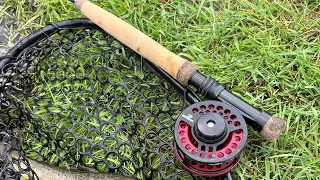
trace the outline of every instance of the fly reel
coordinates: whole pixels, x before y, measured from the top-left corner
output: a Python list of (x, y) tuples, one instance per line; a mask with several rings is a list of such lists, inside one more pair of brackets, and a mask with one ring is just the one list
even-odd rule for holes
[(182, 112), (175, 123), (175, 141), (174, 145), (177, 158), (185, 168), (192, 173), (206, 177), (214, 177), (223, 175), (229, 172), (237, 166), (241, 158), (242, 151), (246, 143), (248, 134), (246, 122), (238, 110), (227, 104), (219, 101), (207, 100), (209, 101), (202, 101), (191, 105)]

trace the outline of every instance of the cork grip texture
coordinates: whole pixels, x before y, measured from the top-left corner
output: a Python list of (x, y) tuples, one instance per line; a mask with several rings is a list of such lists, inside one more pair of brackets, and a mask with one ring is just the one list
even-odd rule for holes
[[(184, 77), (183, 82), (179, 79), (183, 76), (189, 75), (190, 73), (181, 74), (181, 73), (186, 72), (179, 69), (188, 61), (175, 54), (164, 47), (131, 25), (122, 20), (111, 13), (92, 3), (88, 1), (84, 0), (75, 1), (76, 7), (88, 18), (100, 27), (105, 31), (111, 35), (131, 49), (145, 58), (154, 64), (160, 67), (174, 78), (184, 85), (186, 85), (184, 79), (190, 77)], [(193, 69), (197, 69), (197, 65), (196, 67), (195, 64)], [(180, 75), (178, 75), (179, 71)]]

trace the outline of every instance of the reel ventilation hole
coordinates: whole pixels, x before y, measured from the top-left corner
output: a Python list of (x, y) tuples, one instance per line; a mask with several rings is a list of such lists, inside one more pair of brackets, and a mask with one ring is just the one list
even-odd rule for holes
[(247, 140), (247, 125), (242, 115), (236, 109), (229, 105), (219, 101), (208, 100), (193, 104), (183, 111), (179, 116), (175, 124), (175, 140), (174, 147), (177, 158), (184, 167), (184, 168), (193, 173), (207, 177), (214, 177), (223, 175), (229, 172), (236, 167), (240, 160), (242, 151), (243, 150)]

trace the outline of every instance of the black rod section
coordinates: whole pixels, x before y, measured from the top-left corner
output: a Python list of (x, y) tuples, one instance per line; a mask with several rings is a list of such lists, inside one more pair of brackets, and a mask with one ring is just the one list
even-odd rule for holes
[(257, 123), (257, 124), (263, 128), (266, 123), (270, 120), (272, 116), (271, 115), (256, 108), (241, 99), (232, 93), (227, 90), (220, 84), (214, 79), (206, 76), (197, 71), (191, 75), (191, 76), (189, 80), (189, 84), (197, 88), (200, 93), (206, 97), (210, 99), (220, 99), (232, 105), (244, 113)]
[(248, 103), (244, 101), (232, 93), (225, 89), (219, 94), (219, 98), (223, 99), (224, 100), (233, 105), (239, 109), (244, 112), (251, 117), (262, 127), (270, 120), (272, 116), (269, 114), (263, 111), (261, 111), (257, 109)]

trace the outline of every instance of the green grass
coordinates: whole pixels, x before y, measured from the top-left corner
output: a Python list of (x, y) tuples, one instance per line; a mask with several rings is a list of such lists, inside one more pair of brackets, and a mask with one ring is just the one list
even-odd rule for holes
[[(215, 78), (227, 88), (245, 100), (256, 106), (288, 120), (286, 129), (277, 142), (266, 142), (254, 131), (250, 129), (250, 134), (243, 159), (239, 165), (233, 172), (237, 179), (317, 179), (320, 175), (319, 139), (320, 89), (320, 4), (319, 0), (311, 1), (282, 1), (278, 0), (268, 1), (221, 1), (207, 0), (187, 2), (183, 0), (176, 0), (172, 3), (168, 3), (160, 5), (157, 0), (125, 1), (118, 0), (108, 1), (95, 0), (94, 2), (130, 23), (169, 49), (199, 65), (202, 72)], [(46, 1), (36, 0), (33, 5), (27, 1), (5, 0), (0, 11), (0, 19), (6, 16), (16, 19), (16, 28), (23, 37), (32, 31), (43, 26), (47, 23), (82, 16), (71, 4), (65, 1), (55, 0)], [(68, 99), (69, 94), (55, 94), (54, 98), (57, 106), (70, 106)], [(110, 154), (106, 159), (115, 167), (119, 166), (119, 156)], [(159, 146), (152, 141), (154, 136), (150, 135), (146, 140), (146, 146), (153, 148)], [(66, 144), (76, 143), (70, 134), (64, 134)], [(34, 150), (39, 149), (44, 142), (36, 141), (31, 143)], [(81, 137), (89, 133), (79, 125), (77, 131)], [(108, 139), (107, 145), (110, 149), (118, 147), (112, 139)], [(70, 123), (66, 120), (60, 124), (60, 128), (70, 129)], [(108, 112), (103, 111), (99, 114), (107, 122), (110, 117)], [(124, 141), (129, 137), (122, 131), (116, 136)], [(102, 126), (106, 129), (100, 133), (112, 133), (112, 126)], [(132, 173), (131, 165), (126, 164), (123, 168), (128, 174)], [(92, 166), (92, 157), (83, 157), (88, 166)], [(92, 134), (92, 142), (99, 142), (100, 135)], [(97, 149), (95, 153), (96, 158), (101, 158), (106, 156)], [(89, 82), (74, 83), (80, 88), (87, 86)], [(131, 102), (138, 103), (139, 94), (134, 94)], [(153, 113), (159, 111), (151, 104), (147, 107)], [(157, 167), (157, 157), (155, 153), (151, 165)], [(88, 121), (88, 126), (101, 126), (94, 121)], [(102, 171), (107, 171), (106, 164), (98, 164)], [(84, 75), (84, 69), (75, 70), (79, 76)], [(36, 113), (40, 116), (47, 113), (39, 108)], [(55, 136), (60, 136), (55, 128), (49, 131)], [(103, 71), (91, 75), (103, 78)], [(86, 151), (86, 142), (81, 142), (82, 151)], [(54, 163), (57, 159), (53, 154), (49, 160)], [(151, 127), (156, 129), (157, 125), (150, 119)], [(121, 155), (125, 156), (130, 153), (125, 148)], [(169, 174), (172, 167), (168, 164), (165, 168)], [(117, 116), (117, 121), (120, 125), (124, 120)], [(81, 122), (81, 112), (75, 116)], [(114, 73), (114, 82), (120, 79)], [(59, 112), (61, 109), (51, 109), (52, 112)], [(110, 89), (106, 87), (102, 90), (108, 93)], [(103, 104), (107, 100), (103, 98), (99, 100)], [(49, 122), (55, 123), (54, 115)], [(48, 154), (47, 150), (42, 150), (42, 154)], [(82, 104), (72, 104), (76, 108)], [(87, 107), (87, 111), (91, 111), (93, 107)], [(136, 139), (144, 137), (142, 128), (141, 136)], [(69, 69), (71, 75), (75, 69)], [(61, 105), (61, 98), (66, 102)], [(147, 77), (151, 83), (153, 78)], [(139, 118), (139, 110), (135, 113)], [(85, 98), (91, 98), (89, 93)], [(112, 102), (115, 106), (118, 102)], [(171, 124), (170, 120), (165, 122)]]

